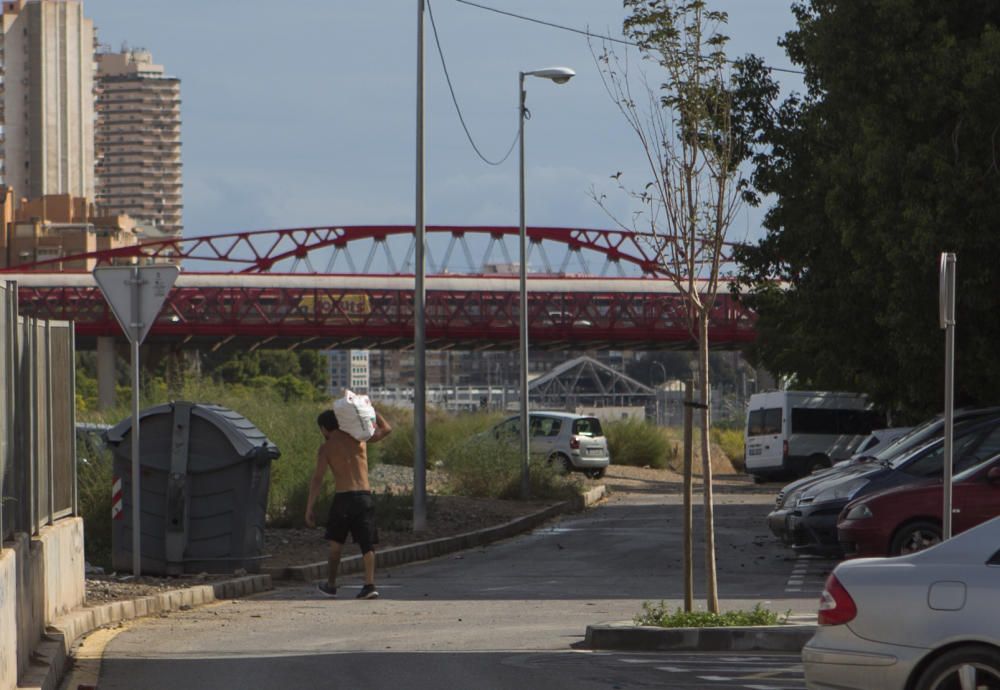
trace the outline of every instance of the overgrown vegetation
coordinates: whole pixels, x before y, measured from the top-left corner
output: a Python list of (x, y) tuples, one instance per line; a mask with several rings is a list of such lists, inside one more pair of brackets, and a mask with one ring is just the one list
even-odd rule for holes
[[(499, 440), (488, 434), (481, 434), (472, 438), (464, 437), (461, 442), (452, 446), (444, 463), (449, 479), (448, 491), (456, 495), (510, 499), (517, 498), (520, 494), (522, 465), (516, 444)], [(529, 469), (530, 489), (532, 498), (551, 499), (568, 499), (579, 492), (579, 478), (574, 475), (566, 476), (560, 467), (554, 467), (543, 461), (533, 461)]]
[(658, 603), (644, 602), (640, 613), (632, 619), (636, 625), (654, 626), (670, 628), (719, 627), (735, 627), (777, 625), (784, 624), (789, 617), (787, 612), (783, 615), (763, 608), (759, 603), (750, 611), (742, 610), (714, 613), (707, 611), (683, 611), (679, 608), (670, 611), (664, 601)]
[(716, 426), (711, 429), (711, 439), (725, 454), (733, 465), (736, 470), (743, 471), (744, 461), (744, 433), (742, 429), (734, 428), (724, 428)]
[(109, 569), (111, 565), (111, 540), (112, 536), (111, 497), (113, 469), (111, 452), (92, 438), (78, 440), (77, 445), (78, 471), (78, 494), (79, 508), (84, 520), (84, 536), (87, 561), (94, 565)]
[(603, 427), (606, 435), (613, 464), (643, 467), (679, 469), (677, 448), (671, 441), (668, 431), (643, 420), (628, 419), (605, 423)]

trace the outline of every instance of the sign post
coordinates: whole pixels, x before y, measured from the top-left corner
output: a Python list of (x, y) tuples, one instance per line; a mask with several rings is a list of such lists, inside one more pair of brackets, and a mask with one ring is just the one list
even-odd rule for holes
[(945, 332), (944, 419), (944, 456), (942, 532), (942, 538), (946, 540), (952, 536), (952, 485), (953, 463), (954, 389), (955, 330), (955, 287), (956, 257), (955, 253), (942, 253), (940, 259), (939, 290), (939, 316), (940, 326)]
[(151, 328), (168, 294), (175, 282), (179, 271), (178, 267), (170, 265), (126, 266), (100, 267), (94, 269), (93, 276), (131, 345), (132, 420), (131, 425), (131, 485), (133, 576), (141, 576), (140, 525), (140, 463), (139, 396), (140, 390), (139, 347)]

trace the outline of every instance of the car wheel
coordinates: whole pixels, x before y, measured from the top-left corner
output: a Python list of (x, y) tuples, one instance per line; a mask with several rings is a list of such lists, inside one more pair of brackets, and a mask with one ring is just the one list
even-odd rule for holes
[(921, 674), (915, 686), (915, 690), (946, 690), (962, 688), (1000, 688), (1000, 652), (993, 648), (973, 645), (953, 649), (943, 654), (928, 666)]
[(554, 453), (549, 457), (548, 461), (551, 466), (557, 468), (561, 468), (563, 472), (568, 474), (574, 470), (574, 467), (569, 457), (561, 453)]
[(918, 552), (936, 544), (941, 541), (942, 531), (939, 525), (930, 521), (916, 521), (903, 526), (894, 536), (890, 548), (890, 555), (895, 556)]

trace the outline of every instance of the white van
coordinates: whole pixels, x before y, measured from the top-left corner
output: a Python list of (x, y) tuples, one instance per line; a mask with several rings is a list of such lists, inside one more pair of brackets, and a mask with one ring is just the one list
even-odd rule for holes
[(752, 395), (748, 405), (745, 438), (745, 471), (759, 481), (770, 476), (790, 474), (803, 475), (849, 457), (869, 433), (884, 424), (863, 394), (817, 391), (772, 391)]

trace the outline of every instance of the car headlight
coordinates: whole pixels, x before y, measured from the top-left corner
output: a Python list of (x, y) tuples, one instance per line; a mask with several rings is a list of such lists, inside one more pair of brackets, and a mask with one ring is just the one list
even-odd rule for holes
[(865, 477), (861, 477), (850, 481), (840, 482), (814, 495), (811, 502), (816, 503), (838, 500), (848, 499), (852, 498), (856, 491), (868, 484), (869, 480)]
[(873, 513), (867, 504), (862, 503), (851, 508), (846, 514), (845, 519), (850, 520), (859, 520), (873, 518)]

